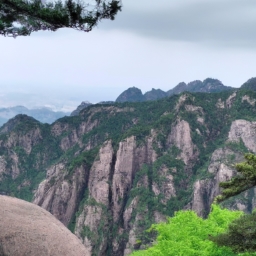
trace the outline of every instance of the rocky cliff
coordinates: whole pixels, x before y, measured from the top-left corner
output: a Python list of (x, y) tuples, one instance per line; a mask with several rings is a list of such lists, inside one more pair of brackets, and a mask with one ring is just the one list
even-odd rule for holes
[[(235, 173), (234, 163), (242, 161), (244, 152), (255, 152), (256, 129), (255, 106), (256, 94), (237, 90), (213, 94), (200, 94), (186, 93), (157, 101), (150, 101), (141, 103), (131, 102), (92, 106), (81, 111), (79, 116), (61, 118), (52, 125), (44, 125), (26, 116), (20, 116), (9, 122), (0, 130), (0, 192), (29, 200), (49, 211), (72, 231), (81, 241), (90, 255), (127, 255), (135, 248), (142, 248), (144, 243), (150, 243), (153, 237), (145, 231), (153, 223), (163, 221), (180, 209), (193, 209), (201, 216), (206, 216), (215, 197), (220, 192), (219, 183), (232, 177)], [(255, 191), (251, 190), (231, 200), (224, 203), (227, 207), (251, 211), (255, 204)]]

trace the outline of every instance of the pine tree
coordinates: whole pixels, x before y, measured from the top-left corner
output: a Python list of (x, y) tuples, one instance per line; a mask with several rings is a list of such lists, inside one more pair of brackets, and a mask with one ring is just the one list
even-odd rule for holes
[(231, 197), (239, 194), (244, 191), (253, 187), (256, 186), (256, 155), (249, 153), (245, 155), (245, 162), (240, 163), (236, 165), (236, 169), (238, 173), (239, 174), (229, 181), (220, 183), (220, 187), (224, 189), (221, 194), (221, 195), (217, 196), (215, 200), (219, 203)]
[(71, 28), (86, 32), (90, 31), (103, 19), (109, 19), (113, 20), (118, 11), (121, 11), (121, 1), (117, 0), (112, 0), (108, 1), (104, 0), (93, 0), (95, 1), (93, 5), (80, 2), (73, 0), (66, 0), (64, 3), (60, 0), (57, 2), (45, 2), (45, 0), (0, 0), (0, 34), (6, 36), (10, 36), (14, 37), (22, 35), (24, 36), (29, 35), (34, 31), (45, 30), (55, 31), (60, 28)]

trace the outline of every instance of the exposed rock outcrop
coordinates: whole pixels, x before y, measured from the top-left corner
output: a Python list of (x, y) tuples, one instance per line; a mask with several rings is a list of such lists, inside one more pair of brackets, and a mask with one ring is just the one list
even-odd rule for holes
[(233, 121), (231, 126), (230, 131), (228, 135), (228, 140), (232, 142), (237, 142), (239, 143), (241, 139), (246, 147), (251, 151), (255, 153), (256, 153), (256, 122), (251, 122), (244, 120), (236, 120), (234, 121)]
[[(210, 207), (215, 198), (220, 192), (220, 188), (219, 186), (220, 182), (224, 182), (231, 179), (235, 173), (233, 162), (239, 162), (243, 160), (243, 155), (233, 151), (227, 148), (221, 148), (214, 151), (212, 155), (210, 163), (208, 167), (208, 172), (214, 176), (208, 179), (203, 180), (199, 180), (195, 182), (193, 190), (193, 198), (191, 204), (189, 208), (195, 211), (199, 216), (206, 217), (210, 211)], [(232, 158), (232, 161), (229, 159)]]
[(115, 161), (114, 156), (114, 152), (111, 141), (106, 141), (99, 151), (98, 159), (94, 163), (91, 169), (90, 173), (89, 184), (88, 188), (89, 192), (88, 199), (84, 206), (82, 211), (77, 220), (75, 233), (83, 242), (88, 249), (92, 252), (93, 248), (97, 245), (98, 255), (104, 255), (104, 252), (106, 249), (108, 241), (108, 237), (104, 234), (108, 232), (108, 220), (107, 212), (110, 206), (110, 197), (111, 193), (110, 188), (112, 176), (112, 166)]
[(168, 138), (168, 142), (169, 147), (174, 146), (175, 146), (181, 150), (180, 157), (183, 160), (185, 164), (188, 164), (190, 160), (194, 159), (193, 158), (197, 153), (196, 148), (192, 141), (190, 131), (191, 133), (190, 127), (188, 122), (183, 120), (178, 120), (176, 124), (172, 128), (171, 133)]
[(55, 165), (48, 169), (47, 174), (47, 178), (41, 182), (36, 192), (34, 197), (33, 202), (38, 205), (50, 212), (66, 226), (70, 223), (72, 217), (78, 208), (79, 203), (83, 196), (87, 180), (89, 170), (87, 170), (86, 166), (82, 166), (78, 167), (70, 174), (67, 168), (64, 163), (60, 163)]
[(59, 255), (68, 256), (90, 256), (89, 252), (82, 244), (77, 237), (68, 230), (64, 225), (48, 212), (40, 207), (22, 200), (5, 196), (0, 196), (0, 255), (17, 256), (61, 256)]
[(256, 101), (255, 99), (251, 99), (248, 95), (244, 95), (242, 98), (242, 102), (246, 101), (247, 102), (251, 105), (254, 106)]

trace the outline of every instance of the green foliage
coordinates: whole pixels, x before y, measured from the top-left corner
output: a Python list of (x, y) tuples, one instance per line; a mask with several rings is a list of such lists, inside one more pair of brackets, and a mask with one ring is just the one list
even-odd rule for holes
[(249, 152), (247, 148), (244, 144), (241, 138), (240, 138), (239, 142), (228, 142), (226, 143), (226, 147), (230, 148), (231, 150), (239, 152), (245, 154), (243, 153), (247, 153)]
[(222, 202), (226, 199), (239, 194), (244, 191), (255, 186), (256, 184), (256, 155), (250, 153), (246, 153), (245, 156), (246, 161), (238, 164), (236, 166), (236, 170), (240, 174), (236, 176), (230, 181), (220, 183), (220, 186), (224, 189), (221, 194), (222, 195), (217, 196), (215, 200), (218, 202)]
[(158, 234), (157, 239), (153, 246), (145, 250), (133, 252), (132, 256), (148, 255), (153, 256), (178, 256), (176, 255), (187, 256), (207, 255), (212, 256), (231, 256), (236, 255), (227, 247), (219, 247), (207, 238), (210, 236), (216, 235), (225, 231), (231, 221), (238, 218), (242, 213), (238, 211), (230, 211), (226, 209), (221, 209), (218, 205), (213, 205), (212, 210), (208, 218), (204, 220), (199, 217), (192, 211), (178, 211), (173, 218), (169, 218), (167, 223), (154, 224), (150, 230), (156, 230)]
[(75, 168), (80, 166), (84, 164), (86, 165), (88, 169), (90, 169), (96, 156), (97, 156), (99, 149), (99, 147), (96, 147), (91, 150), (83, 152), (76, 157), (72, 158), (71, 162), (69, 166), (69, 171), (73, 171)]
[(239, 218), (230, 223), (228, 230), (224, 233), (217, 236), (211, 238), (211, 240), (215, 242), (217, 245), (222, 246), (226, 246), (231, 247), (234, 252), (239, 253), (248, 253), (248, 255), (256, 255), (256, 224), (255, 226), (256, 220), (256, 212), (252, 212), (254, 213), (247, 215), (243, 215)]
[[(42, 30), (48, 30), (55, 31), (60, 28), (68, 27), (87, 32), (91, 31), (98, 23), (101, 19), (109, 19), (113, 20), (117, 12), (121, 10), (120, 1), (113, 0), (111, 1), (95, 1), (93, 8), (79, 1), (67, 0), (63, 3), (62, 1), (44, 3), (40, 0), (1, 0), (0, 5), (0, 34), (6, 36), (11, 36), (15, 37), (21, 35), (25, 36), (30, 34), (32, 32)], [(18, 27), (15, 23), (19, 23)]]

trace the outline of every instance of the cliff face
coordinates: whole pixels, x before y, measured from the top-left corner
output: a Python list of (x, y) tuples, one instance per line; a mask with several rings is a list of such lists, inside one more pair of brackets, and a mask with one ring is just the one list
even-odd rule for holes
[[(236, 120), (232, 122), (228, 135), (227, 147), (217, 149), (212, 154), (210, 163), (208, 167), (208, 173), (213, 174), (213, 177), (208, 179), (196, 181), (194, 185), (193, 200), (188, 207), (197, 212), (200, 216), (204, 217), (210, 212), (210, 206), (213, 202), (214, 199), (220, 192), (219, 184), (231, 179), (236, 173), (234, 167), (234, 163), (238, 163), (244, 160), (242, 152), (240, 152), (236, 149), (232, 149), (228, 148), (229, 144), (236, 143), (242, 143), (251, 152), (256, 153), (255, 143), (256, 137), (256, 123), (243, 120)], [(254, 208), (256, 196), (254, 188), (249, 191), (243, 193), (239, 196), (236, 197), (231, 201), (223, 203), (230, 208), (250, 212)]]
[(77, 210), (79, 203), (82, 199), (84, 192), (87, 180), (88, 172), (89, 170), (84, 166), (80, 166), (79, 168), (75, 168), (71, 174), (67, 171), (67, 167), (62, 163), (53, 166), (48, 169), (46, 179), (42, 182), (40, 184), (34, 195), (33, 203), (38, 205), (50, 212), (65, 225), (67, 226), (70, 222), (73, 216)]
[[(256, 153), (255, 143), (256, 137), (255, 106), (252, 102), (256, 99), (256, 95), (237, 91), (212, 95), (186, 93), (182, 95), (164, 99), (157, 102), (129, 103), (114, 105), (92, 106), (81, 111), (79, 116), (62, 118), (51, 125), (43, 125), (25, 116), (10, 121), (0, 131), (0, 193), (17, 196), (33, 202), (50, 212), (66, 226), (70, 228), (81, 241), (90, 255), (127, 255), (135, 248), (142, 248), (144, 243), (148, 243), (154, 238), (144, 231), (150, 227), (152, 223), (164, 221), (176, 211), (182, 209), (192, 209), (205, 218), (209, 212), (214, 197), (220, 193), (219, 183), (228, 180), (235, 174), (234, 163), (243, 161), (243, 154), (248, 151)], [(251, 211), (256, 203), (255, 190), (251, 190), (225, 203), (228, 208)]]

